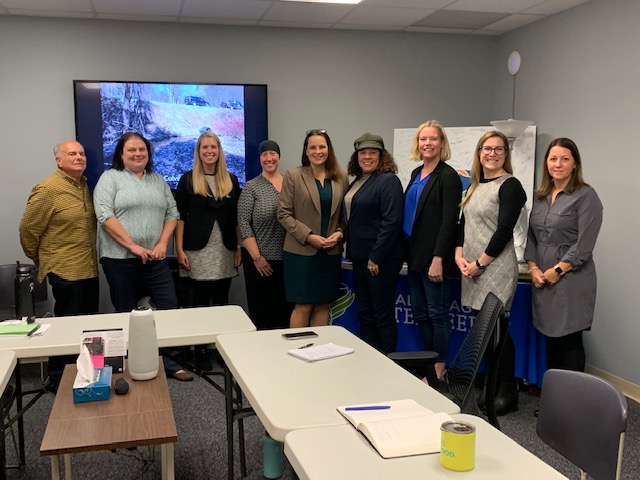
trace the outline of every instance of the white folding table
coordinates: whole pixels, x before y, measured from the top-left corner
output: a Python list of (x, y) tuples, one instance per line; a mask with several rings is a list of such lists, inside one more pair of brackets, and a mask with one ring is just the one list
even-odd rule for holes
[(284, 451), (289, 461), (301, 480), (376, 480), (399, 479), (405, 480), (430, 478), (458, 480), (464, 479), (483, 480), (543, 480), (566, 479), (563, 475), (515, 442), (481, 418), (463, 414), (458, 414), (451, 417), (476, 425), (476, 444), (475, 469), (465, 472), (449, 471), (440, 464), (439, 454), (421, 455), (386, 459), (382, 458), (366, 438), (351, 425), (333, 426), (295, 430), (286, 435)]

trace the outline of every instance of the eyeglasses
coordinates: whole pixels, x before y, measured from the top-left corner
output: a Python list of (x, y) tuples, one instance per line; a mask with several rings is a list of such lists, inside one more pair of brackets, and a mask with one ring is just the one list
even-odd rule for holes
[(493, 151), (497, 155), (503, 155), (508, 149), (507, 147), (499, 146), (494, 147), (488, 146), (484, 146), (478, 149), (481, 152), (486, 155), (490, 155)]
[(311, 129), (313, 130), (309, 130), (306, 132), (306, 136), (327, 134), (327, 131), (324, 129)]

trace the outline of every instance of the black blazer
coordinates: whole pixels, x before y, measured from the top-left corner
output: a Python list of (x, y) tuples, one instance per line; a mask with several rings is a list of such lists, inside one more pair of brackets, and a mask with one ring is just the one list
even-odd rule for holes
[(403, 256), (402, 233), (404, 202), (401, 182), (395, 174), (391, 173), (378, 174), (374, 173), (355, 194), (352, 199), (350, 216), (346, 226), (347, 257), (355, 262), (365, 262), (370, 260), (379, 265), (388, 260), (401, 260)]
[[(459, 273), (454, 259), (456, 237), (462, 197), (462, 184), (458, 174), (453, 168), (441, 160), (431, 174), (419, 198), (408, 247), (409, 271), (426, 273), (430, 266), (434, 255), (443, 257), (443, 270), (445, 274)], [(414, 180), (423, 168), (421, 165), (412, 172), (410, 181), (405, 192), (405, 196)]]
[(237, 246), (236, 228), (237, 224), (237, 206), (240, 190), (237, 178), (233, 173), (229, 172), (233, 186), (232, 191), (224, 198), (216, 200), (212, 197), (207, 197), (195, 194), (193, 190), (192, 177), (192, 170), (182, 176), (179, 182), (175, 193), (175, 197), (180, 216), (180, 220), (184, 221), (183, 250), (200, 250), (207, 244), (216, 219), (220, 226), (225, 247), (229, 250), (236, 250)]

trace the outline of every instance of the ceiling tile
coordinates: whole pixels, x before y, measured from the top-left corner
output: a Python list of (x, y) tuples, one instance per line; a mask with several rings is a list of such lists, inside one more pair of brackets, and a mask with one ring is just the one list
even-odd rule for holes
[(179, 21), (182, 23), (195, 23), (208, 24), (225, 25), (229, 25), (250, 26), (257, 25), (257, 20), (253, 19), (229, 18), (217, 18), (197, 16), (198, 17), (182, 16)]
[(318, 23), (300, 22), (298, 21), (294, 22), (278, 21), (264, 20), (260, 20), (258, 23), (259, 26), (275, 27), (298, 28), (328, 29), (332, 27), (334, 23)]
[(509, 15), (505, 13), (476, 12), (443, 10), (439, 10), (434, 13), (412, 24), (416, 26), (448, 28), (477, 29), (493, 23)]
[(446, 7), (449, 10), (460, 10), (478, 12), (494, 12), (517, 13), (525, 9), (530, 8), (542, 2), (544, 0), (458, 0)]
[(544, 18), (543, 14), (541, 15), (514, 14), (504, 18), (496, 22), (486, 26), (487, 30), (497, 30), (508, 31), (516, 29)]
[(91, 12), (91, 5), (89, 0), (14, 0), (2, 0), (0, 4), (8, 9), (33, 10), (42, 11), (57, 11), (86, 12)]
[(422, 27), (413, 25), (405, 28), (404, 31), (420, 33), (426, 33), (449, 34), (469, 34), (473, 33), (473, 29), (453, 28), (446, 28), (426, 27)]
[(54, 17), (65, 18), (96, 18), (92, 12), (82, 12), (64, 11), (36, 10), (27, 10), (15, 8), (10, 8), (12, 9), (8, 9), (8, 14), (15, 15), (28, 16), (45, 17), (50, 18)]
[(186, 0), (182, 12), (182, 16), (199, 17), (207, 17), (232, 19), (236, 18), (241, 19), (260, 19), (272, 3), (262, 0), (217, 0), (213, 2), (210, 0)]
[(400, 25), (404, 26), (413, 24), (416, 20), (436, 11), (433, 10), (409, 8), (375, 7), (362, 6), (357, 8), (346, 16), (338, 23), (343, 24), (389, 25)]
[(524, 11), (523, 13), (539, 14), (546, 15), (551, 15), (574, 7), (581, 4), (585, 3), (590, 0), (554, 0), (552, 1), (546, 1), (540, 4), (530, 8)]
[(423, 8), (428, 9), (437, 9), (445, 7), (447, 5), (452, 3), (452, 0), (364, 0), (359, 6), (374, 6), (397, 7)]
[(179, 18), (175, 15), (160, 15), (158, 16), (154, 15), (128, 14), (106, 13), (97, 13), (95, 17), (100, 19), (117, 20), (127, 21), (150, 22), (177, 22)]
[(404, 26), (400, 25), (377, 25), (355, 24), (349, 24), (339, 23), (334, 25), (333, 29), (348, 30), (358, 30), (381, 31), (400, 31), (404, 29)]
[(95, 7), (96, 12), (103, 14), (124, 14), (143, 15), (149, 18), (153, 17), (158, 18), (165, 15), (170, 16), (178, 16), (180, 10), (181, 0), (152, 0), (153, 7), (149, 8), (149, 0), (92, 0)]
[(327, 23), (332, 24), (337, 22), (356, 7), (353, 5), (333, 5), (302, 3), (275, 2), (263, 18), (266, 20), (288, 22), (297, 22), (309, 24), (318, 23)]

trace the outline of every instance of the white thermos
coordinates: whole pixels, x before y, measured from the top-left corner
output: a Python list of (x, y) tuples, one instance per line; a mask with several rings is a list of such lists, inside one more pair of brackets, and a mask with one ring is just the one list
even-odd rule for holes
[(129, 324), (128, 355), (128, 367), (131, 378), (135, 380), (149, 380), (156, 377), (159, 369), (159, 352), (153, 311), (146, 307), (139, 307), (131, 312)]

